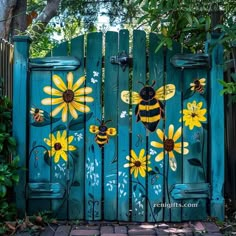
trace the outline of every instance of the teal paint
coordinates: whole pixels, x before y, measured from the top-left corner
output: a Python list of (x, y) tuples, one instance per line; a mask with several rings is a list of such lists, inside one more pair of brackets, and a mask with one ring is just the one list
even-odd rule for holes
[[(84, 213), (85, 207), (84, 203), (85, 199), (85, 183), (84, 179), (85, 171), (85, 151), (84, 149), (86, 137), (85, 134), (85, 130), (86, 129), (82, 128), (78, 130), (69, 130), (69, 135), (74, 135), (74, 143), (78, 149), (72, 155), (72, 162), (70, 162), (69, 170), (70, 174), (71, 185), (70, 189), (68, 202), (69, 214), (69, 219), (84, 219)], [(84, 35), (78, 37), (71, 40), (71, 56), (76, 57), (81, 63), (79, 68), (73, 73), (74, 81), (76, 81), (82, 76), (84, 76)], [(85, 126), (85, 114), (80, 112), (79, 115), (83, 121), (82, 122), (84, 128)]]
[[(124, 165), (127, 163), (126, 156), (129, 155), (130, 149), (130, 132), (129, 121), (130, 117), (129, 112), (129, 104), (127, 104), (122, 101), (120, 95), (123, 90), (129, 91), (129, 66), (123, 71), (119, 66), (118, 83), (118, 115), (117, 113), (118, 121), (118, 154), (118, 177), (117, 175), (118, 181), (118, 190), (117, 188), (118, 194), (118, 220), (123, 221), (128, 221), (130, 216), (130, 205), (129, 196), (131, 191), (129, 187), (130, 183), (130, 172), (128, 168), (124, 168)], [(129, 56), (129, 34), (128, 30), (121, 30), (119, 33), (119, 52), (124, 52)]]
[[(220, 94), (222, 87), (218, 81), (219, 80), (223, 80), (223, 48), (221, 44), (216, 44), (213, 49), (212, 54), (212, 67), (210, 73), (210, 98), (209, 102), (210, 134), (210, 160), (211, 166), (210, 175), (212, 187), (212, 194), (210, 206), (210, 212), (211, 216), (216, 217), (220, 220), (224, 220), (224, 199), (223, 195), (224, 183), (224, 158), (225, 154), (224, 135), (224, 98)], [(213, 38), (213, 44), (215, 39)]]
[[(182, 90), (181, 83), (181, 74), (180, 70), (175, 68), (169, 63), (171, 58), (178, 52), (180, 52), (180, 46), (175, 43), (174, 42), (172, 51), (166, 49), (166, 73), (165, 84), (174, 84), (176, 91), (174, 97), (165, 101), (165, 128), (164, 130), (167, 137), (171, 138), (168, 133), (171, 125), (175, 126), (174, 127), (174, 135), (181, 126), (181, 123), (179, 122), (181, 106), (181, 94)], [(180, 201), (172, 199), (170, 195), (170, 190), (173, 184), (182, 183), (182, 178), (183, 158), (186, 158), (182, 155), (173, 150), (177, 166), (176, 171), (173, 171), (170, 166), (169, 161), (172, 160), (169, 156), (168, 152), (165, 154), (163, 163), (164, 173), (166, 180), (164, 184), (165, 193), (165, 197), (164, 202), (172, 204), (176, 203), (180, 203)], [(177, 208), (164, 208), (164, 221), (177, 221), (175, 222), (181, 221), (181, 208), (175, 207)], [(179, 139), (174, 142), (176, 143), (181, 143), (182, 134)]]
[(89, 106), (93, 114), (90, 120), (86, 124), (85, 134), (86, 136), (86, 143), (85, 148), (86, 152), (85, 159), (85, 173), (86, 171), (85, 180), (85, 220), (101, 220), (102, 188), (102, 156), (101, 149), (95, 141), (95, 134), (90, 133), (89, 130), (90, 125), (94, 125), (98, 126), (99, 122), (96, 120), (102, 118), (101, 90), (102, 78), (102, 33), (90, 33), (87, 37), (87, 49), (86, 56), (87, 54), (86, 67), (86, 86), (92, 88), (92, 96), (95, 100)]
[[(68, 218), (68, 194), (70, 186), (70, 181), (68, 173), (69, 173), (70, 158), (69, 153), (67, 153), (68, 157), (68, 161), (66, 163), (61, 157), (58, 163), (55, 163), (52, 161), (51, 170), (51, 181), (54, 182), (59, 183), (65, 186), (66, 191), (64, 199), (54, 199), (51, 201), (51, 205), (52, 211), (57, 218), (59, 219), (63, 219)], [(52, 56), (67, 56), (68, 54), (68, 42), (64, 42), (52, 50)], [(56, 117), (60, 118), (59, 122), (53, 123), (51, 125), (51, 133), (52, 133), (56, 136), (58, 131), (62, 134), (63, 130), (56, 131), (54, 132), (55, 129), (60, 125), (67, 127), (68, 127), (69, 113), (67, 116), (67, 122), (63, 122), (62, 119), (62, 112), (59, 112)], [(60, 76), (60, 77), (66, 86), (67, 86), (67, 72), (65, 71), (52, 71), (51, 76), (56, 75)], [(49, 86), (50, 86), (57, 89), (59, 88), (54, 84), (52, 80), (51, 79)], [(50, 105), (51, 112), (60, 104), (56, 104), (51, 106)], [(45, 98), (50, 96), (45, 93)], [(52, 96), (53, 99), (56, 96)], [(67, 133), (67, 138), (68, 136), (68, 131)]]
[[(157, 207), (157, 204), (163, 202), (163, 195), (164, 191), (163, 187), (164, 179), (165, 181), (164, 175), (163, 162), (156, 162), (155, 159), (158, 154), (164, 150), (162, 149), (157, 149), (150, 145), (152, 141), (160, 141), (157, 137), (157, 132), (148, 132), (148, 152), (151, 157), (150, 160), (151, 162), (152, 174), (148, 174), (148, 203), (147, 207), (148, 213), (148, 221), (150, 222), (161, 221), (163, 217), (163, 209)], [(152, 33), (149, 36), (149, 85), (151, 86), (154, 80), (156, 82), (154, 86), (154, 90), (156, 91), (164, 85), (164, 74), (163, 70), (164, 66), (163, 47), (157, 52), (155, 52), (158, 45), (158, 38), (156, 34)], [(163, 119), (160, 119), (157, 128), (163, 130), (164, 128), (164, 124)]]
[[(143, 86), (139, 82), (146, 84), (146, 35), (144, 31), (135, 30), (133, 33), (133, 66), (132, 91), (139, 93)], [(137, 179), (132, 174), (132, 221), (145, 221), (146, 203), (146, 198), (143, 196), (146, 195), (146, 177), (141, 177), (140, 172)], [(142, 149), (146, 150), (145, 151), (145, 155), (147, 155), (146, 146), (146, 129), (141, 121), (137, 122), (137, 118), (135, 115), (135, 111), (136, 105), (132, 105), (132, 149), (138, 157)], [(128, 155), (132, 155), (129, 152)]]
[[(118, 85), (118, 66), (110, 63), (110, 57), (116, 55), (118, 52), (118, 33), (114, 32), (107, 32), (106, 34), (105, 43), (106, 47), (105, 52), (105, 64), (106, 70), (105, 70), (104, 93), (104, 121), (112, 120), (106, 124), (107, 128), (115, 128), (117, 131), (117, 121)], [(108, 136), (109, 140), (107, 144), (104, 145), (104, 161), (103, 165), (104, 167), (103, 171), (104, 191), (104, 220), (117, 220), (117, 186), (118, 188), (117, 181), (118, 170), (117, 167), (117, 135), (114, 136)]]
[[(28, 112), (27, 108), (28, 92), (27, 90), (28, 86), (28, 67), (29, 47), (31, 41), (29, 37), (23, 36), (14, 37), (14, 53), (13, 76), (13, 135), (16, 139), (17, 145), (17, 152), (20, 158), (19, 166), (23, 167), (27, 167), (27, 163), (28, 149), (27, 151), (28, 143), (27, 131), (28, 123), (27, 125), (28, 118), (27, 114)], [(26, 185), (26, 177), (27, 173), (23, 170), (19, 170), (19, 184), (15, 187), (15, 191), (17, 196), (16, 201), (16, 205), (19, 213), (19, 217), (23, 217), (25, 213), (26, 209), (25, 191)]]

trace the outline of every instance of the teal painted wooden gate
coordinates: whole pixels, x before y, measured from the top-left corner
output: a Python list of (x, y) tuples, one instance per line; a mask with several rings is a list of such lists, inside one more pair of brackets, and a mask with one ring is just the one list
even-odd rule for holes
[(172, 52), (164, 48), (155, 53), (158, 43), (157, 35), (152, 33), (147, 38), (144, 31), (134, 31), (131, 45), (128, 30), (118, 32), (107, 32), (103, 39), (102, 33), (89, 33), (85, 44), (84, 36), (80, 36), (67, 43), (63, 43), (53, 50), (51, 57), (28, 59), (30, 39), (26, 37), (15, 37), (14, 68), (14, 95), (13, 130), (18, 142), (18, 149), (22, 166), (27, 166), (27, 171), (21, 171), (20, 184), (16, 187), (18, 207), (21, 213), (33, 214), (38, 211), (50, 210), (60, 219), (110, 220), (129, 221), (179, 221), (204, 219), (209, 215), (224, 218), (224, 200), (222, 191), (224, 178), (224, 117), (223, 98), (219, 95), (220, 87), (217, 80), (222, 78), (222, 47), (216, 44), (211, 55), (205, 54), (181, 54), (179, 45), (174, 45)]

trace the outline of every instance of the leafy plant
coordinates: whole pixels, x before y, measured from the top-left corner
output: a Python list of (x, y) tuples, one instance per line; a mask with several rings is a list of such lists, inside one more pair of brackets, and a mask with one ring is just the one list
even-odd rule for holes
[(8, 229), (3, 221), (11, 220), (16, 213), (15, 207), (11, 204), (9, 202), (10, 191), (14, 184), (17, 184), (19, 181), (18, 168), (19, 170), (19, 158), (16, 154), (16, 141), (12, 135), (12, 118), (11, 113), (12, 109), (12, 105), (9, 99), (5, 96), (0, 96), (0, 234), (2, 235)]

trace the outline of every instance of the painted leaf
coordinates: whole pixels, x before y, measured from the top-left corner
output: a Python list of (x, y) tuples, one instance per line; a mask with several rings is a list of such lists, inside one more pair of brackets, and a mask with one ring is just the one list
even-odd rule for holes
[(44, 126), (49, 125), (58, 121), (62, 119), (61, 118), (51, 117), (45, 110), (44, 113), (44, 121), (42, 122), (33, 122), (30, 124), (36, 127), (40, 127)]
[(136, 183), (133, 187), (133, 192), (135, 192), (137, 188), (137, 184)]
[(83, 129), (86, 121), (87, 121), (92, 117), (93, 113), (91, 112), (92, 113), (88, 113), (85, 117), (84, 115), (80, 115), (77, 119), (72, 119), (69, 124), (69, 130), (71, 130), (75, 131)]
[(66, 128), (66, 126), (62, 124), (61, 124), (59, 125), (58, 125), (55, 127), (54, 128), (52, 131), (52, 133), (60, 130), (65, 130)]
[(202, 163), (200, 162), (201, 161), (195, 158), (191, 158), (193, 159), (188, 159), (188, 161), (191, 165), (196, 166), (202, 166)]
[(160, 174), (160, 171), (158, 167), (156, 165), (154, 168), (158, 174), (159, 172)]
[(94, 196), (90, 193), (88, 194), (91, 199), (94, 199)]
[(148, 174), (151, 175), (155, 175), (156, 173), (156, 172), (152, 170), (153, 171), (149, 171)]
[(47, 150), (44, 154), (44, 160), (50, 167), (51, 165), (51, 159)]
[(190, 88), (186, 90), (183, 96), (183, 99), (187, 99), (193, 96), (195, 92), (192, 90), (190, 89), (192, 88)]

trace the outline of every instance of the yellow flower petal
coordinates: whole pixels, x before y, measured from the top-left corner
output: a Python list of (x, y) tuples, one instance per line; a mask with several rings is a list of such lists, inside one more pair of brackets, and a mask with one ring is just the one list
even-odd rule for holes
[(62, 159), (67, 162), (68, 158), (66, 153), (63, 151), (61, 154)]
[(177, 131), (175, 133), (173, 137), (173, 141), (175, 142), (179, 139), (182, 134), (182, 127), (179, 127)]
[(146, 172), (145, 172), (144, 168), (140, 167), (139, 170), (141, 176), (144, 177), (146, 176)]
[(68, 109), (68, 105), (65, 105), (62, 111), (62, 121), (65, 122), (67, 121), (67, 119), (68, 113), (67, 115)]
[(68, 88), (70, 90), (72, 90), (73, 80), (73, 76), (72, 72), (70, 72), (67, 74)]
[(67, 131), (65, 129), (62, 133), (61, 138), (63, 141), (66, 139), (67, 135)]
[(73, 86), (72, 89), (74, 91), (75, 91), (84, 83), (85, 79), (84, 75), (83, 77), (80, 77)]
[(77, 110), (81, 112), (86, 113), (90, 111), (90, 108), (87, 106), (83, 104), (78, 103), (74, 101), (71, 102), (71, 103), (73, 107)]
[(175, 157), (173, 151), (172, 151), (168, 152), (169, 159), (170, 158), (174, 158)]
[(61, 104), (54, 109), (51, 113), (51, 117), (52, 115), (53, 117), (57, 115), (66, 105), (67, 107), (66, 103), (63, 103)]
[(71, 151), (73, 151), (77, 149), (75, 146), (71, 145), (70, 144), (68, 150)]
[(164, 157), (164, 152), (162, 152), (158, 154), (155, 159), (156, 162), (162, 161)]
[(54, 105), (59, 104), (64, 102), (63, 98), (62, 97), (60, 98), (52, 98), (51, 100), (51, 104)]
[(58, 163), (60, 158), (60, 153), (58, 152), (55, 153), (54, 162), (57, 163)]
[(163, 146), (164, 148), (163, 143), (155, 142), (157, 141), (152, 141), (151, 144), (151, 146), (158, 148), (163, 148)]
[(173, 138), (174, 128), (175, 127), (171, 124), (169, 127), (168, 134), (168, 138), (171, 139)]
[(73, 141), (74, 137), (75, 136), (69, 136), (68, 139), (68, 144), (69, 144)]
[(56, 89), (49, 86), (45, 86), (43, 89), (44, 92), (50, 95), (57, 96), (62, 96), (62, 92)]
[(67, 90), (67, 88), (65, 84), (61, 78), (57, 75), (53, 75), (52, 79), (53, 79), (54, 84), (62, 91), (63, 91), (63, 92)]
[(95, 100), (91, 97), (85, 96), (78, 96), (80, 97), (76, 97), (75, 96), (74, 101), (79, 102), (92, 102)]
[(139, 159), (138, 158), (136, 154), (132, 148), (130, 152), (131, 154), (131, 158), (135, 160), (135, 161)]
[(140, 158), (144, 157), (145, 151), (145, 149), (141, 149), (140, 153), (139, 154), (139, 158)]
[(134, 177), (137, 178), (138, 176), (138, 171), (139, 173), (138, 168), (135, 168), (134, 171)]
[(76, 91), (75, 91), (74, 95), (75, 93), (75, 96), (78, 96), (88, 94), (92, 92), (92, 88), (90, 87), (83, 87), (85, 88), (81, 88)]
[(70, 113), (74, 119), (77, 119), (78, 118), (78, 114), (76, 110), (70, 102), (69, 105), (69, 109)]
[(189, 150), (186, 148), (183, 149), (183, 154), (185, 155), (189, 153)]
[(156, 132), (161, 141), (165, 140), (164, 139), (164, 134), (162, 130), (159, 129), (158, 128)]

